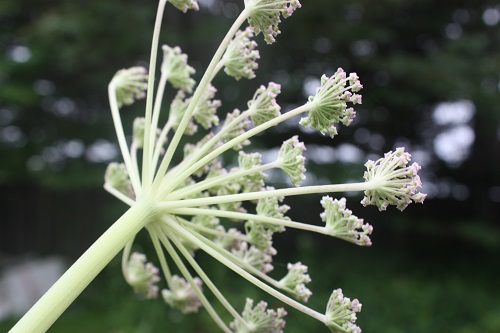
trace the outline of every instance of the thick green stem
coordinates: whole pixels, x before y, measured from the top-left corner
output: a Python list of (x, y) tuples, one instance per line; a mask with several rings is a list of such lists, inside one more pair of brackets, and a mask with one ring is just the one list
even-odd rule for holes
[(144, 226), (157, 218), (156, 210), (151, 201), (143, 199), (133, 206), (123, 215), (85, 252), (18, 322), (8, 333), (45, 333), (55, 321), (114, 257)]

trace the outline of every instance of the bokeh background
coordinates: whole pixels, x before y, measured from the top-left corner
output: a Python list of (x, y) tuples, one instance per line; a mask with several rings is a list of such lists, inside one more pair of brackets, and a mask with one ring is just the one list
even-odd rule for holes
[[(284, 139), (296, 134), (307, 144), (308, 184), (333, 183), (362, 180), (364, 162), (398, 146), (404, 146), (423, 167), (421, 175), (428, 198), (424, 205), (412, 205), (402, 213), (393, 208), (381, 213), (374, 207), (362, 208), (359, 195), (348, 195), (348, 207), (375, 227), (372, 248), (359, 248), (335, 239), (291, 231), (276, 237), (275, 277), (284, 273), (288, 262), (306, 262), (312, 279), (310, 306), (322, 312), (332, 289), (342, 287), (347, 296), (360, 299), (364, 308), (357, 321), (365, 333), (419, 332), (500, 333), (500, 293), (498, 274), (500, 263), (500, 3), (496, 1), (366, 0), (308, 0), (291, 18), (284, 20), (276, 43), (268, 46), (257, 36), (261, 57), (256, 79), (237, 82), (221, 74), (214, 82), (223, 105), (221, 113), (244, 107), (259, 85), (274, 81), (283, 85), (279, 101), (285, 110), (305, 101), (318, 85), (321, 74), (331, 74), (339, 67), (358, 73), (365, 88), (356, 120), (350, 127), (342, 127), (334, 140), (286, 123), (253, 140), (252, 150), (271, 155)], [(126, 208), (102, 189), (104, 169), (110, 161), (120, 160), (107, 102), (106, 85), (118, 69), (147, 63), (157, 2), (152, 0), (74, 1), (1, 0), (0, 9), (0, 274), (4, 276), (14, 267), (45, 258), (62, 258), (67, 265), (76, 259)], [(112, 262), (48, 332), (218, 332), (205, 311), (185, 317), (160, 301), (139, 301), (122, 279), (118, 259)], [(243, 6), (243, 0), (200, 0), (200, 12), (183, 14), (168, 4), (160, 42), (181, 47), (200, 76), (225, 32)], [(267, 300), (274, 308), (281, 305), (201, 253), (197, 257), (235, 306), (242, 309), (245, 297)], [(320, 195), (287, 199), (292, 219), (319, 224)], [(286, 332), (327, 332), (323, 325), (290, 308)], [(0, 283), (0, 331), (7, 331), (17, 318)], [(143, 103), (123, 110), (125, 125), (142, 113)], [(146, 237), (139, 236), (138, 248), (153, 256)], [(271, 183), (278, 187), (287, 181), (278, 174), (271, 174)]]

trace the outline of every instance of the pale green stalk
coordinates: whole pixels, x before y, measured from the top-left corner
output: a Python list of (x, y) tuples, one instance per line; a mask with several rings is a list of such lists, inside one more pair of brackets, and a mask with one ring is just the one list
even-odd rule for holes
[(193, 258), (191, 254), (187, 251), (180, 241), (174, 237), (170, 239), (173, 240), (172, 241), (196, 272), (219, 301), (233, 317), (239, 320), (243, 323), (245, 323), (244, 319), (240, 315), (234, 308), (227, 300), (219, 290), (213, 283), (203, 270)]
[(172, 282), (172, 275), (166, 260), (166, 258), (163, 251), (161, 247), (161, 245), (158, 239), (158, 235), (154, 227), (149, 227), (148, 225), (147, 229), (154, 246), (157, 255), (160, 262), (160, 265), (168, 286), (170, 288), (171, 288)]
[(125, 246), (122, 253), (121, 267), (123, 276), (127, 279), (127, 268), (131, 250), (135, 238), (135, 234), (134, 236)]
[(106, 191), (114, 196), (129, 206), (130, 206), (134, 205), (135, 201), (116, 189), (110, 185), (105, 183), (104, 186), (104, 188)]
[[(262, 124), (247, 131), (217, 148), (190, 166), (189, 168), (180, 170), (186, 170), (175, 176), (174, 181), (170, 182), (161, 188), (160, 197), (164, 197), (170, 191), (175, 188), (185, 179), (218, 156), (240, 143), (255, 135), (260, 133), (267, 129), (304, 112), (308, 111), (311, 107), (313, 103), (308, 103), (270, 120)], [(191, 163), (194, 160), (190, 160)]]
[(140, 196), (141, 192), (141, 184), (138, 173), (136, 173), (137, 168), (134, 168), (124, 133), (118, 106), (116, 95), (116, 88), (113, 79), (108, 86), (108, 91), (110, 107), (113, 121), (121, 153), (135, 193)]
[(223, 55), (228, 45), (239, 28), (247, 18), (248, 14), (246, 10), (243, 10), (233, 24), (218, 48), (198, 85), (186, 111), (185, 112), (181, 121), (169, 145), (161, 163), (153, 183), (153, 190), (155, 193), (158, 189), (168, 168), (174, 153), (181, 139), (198, 102), (209, 83), (212, 78), (212, 74), (217, 64)]
[(14, 326), (8, 333), (41, 333), (45, 332), (97, 275), (116, 255), (143, 227), (157, 218), (155, 207), (151, 201), (144, 199), (135, 204), (106, 231), (63, 275)]
[(178, 215), (199, 215), (223, 217), (226, 218), (245, 221), (252, 220), (259, 222), (293, 228), (328, 235), (324, 227), (291, 221), (283, 219), (275, 218), (253, 214), (244, 213), (228, 211), (216, 209), (188, 208), (171, 209), (170, 213)]
[[(137, 149), (137, 144), (134, 139), (132, 142), (130, 148), (130, 153), (133, 171), (133, 174), (137, 176), (136, 177), (139, 181), (139, 172), (137, 160), (137, 153), (138, 147)], [(140, 191), (142, 190), (141, 186), (138, 186), (138, 187)], [(135, 194), (135, 189), (134, 192)]]
[(169, 180), (177, 178), (177, 174), (178, 170), (184, 170), (191, 166), (194, 163), (198, 161), (200, 157), (201, 157), (222, 138), (225, 133), (233, 128), (237, 124), (242, 120), (249, 116), (247, 110), (234, 119), (229, 123), (225, 123), (219, 131), (208, 141), (202, 146), (184, 159), (180, 164), (168, 171), (167, 175), (164, 178), (160, 186), (165, 193), (171, 189), (169, 182)]
[(142, 165), (142, 184), (144, 193), (148, 193), (154, 174), (154, 170), (151, 170), (149, 163), (150, 164), (152, 157), (152, 151), (153, 147), (151, 147), (150, 133), (152, 129), (156, 135), (156, 128), (151, 128), (153, 101), (154, 78), (156, 67), (158, 49), (159, 37), (165, 4), (166, 4), (167, 0), (160, 0), (159, 3), (153, 34), (149, 68), (148, 85), (147, 92), (145, 116), (144, 143)]
[[(156, 99), (154, 105), (151, 128), (152, 128), (150, 135), (150, 145), (153, 149), (151, 168), (154, 170), (156, 170), (158, 160), (160, 152), (164, 143), (169, 127), (165, 126), (157, 140), (156, 139), (156, 130), (158, 126), (159, 117), (161, 109), (162, 99), (163, 101), (164, 92), (168, 77), (162, 70), (161, 75), (157, 91)], [(162, 133), (165, 132), (165, 134)]]
[[(201, 290), (196, 284), (192, 276), (171, 244), (168, 238), (162, 231), (155, 227), (155, 231), (163, 245), (167, 250), (170, 256), (177, 266), (183, 275), (193, 288), (204, 307), (209, 314), (216, 323), (224, 332), (229, 333), (233, 333), (227, 326), (214, 309)], [(181, 243), (180, 245), (182, 248), (183, 246)]]
[(200, 192), (204, 190), (212, 187), (216, 185), (223, 184), (231, 180), (246, 176), (250, 174), (267, 170), (277, 167), (279, 164), (275, 162), (262, 165), (260, 165), (250, 169), (239, 170), (237, 171), (210, 178), (205, 179), (197, 183), (178, 189), (167, 195), (166, 200), (174, 200), (182, 198), (188, 197), (192, 194)]
[[(219, 231), (219, 230), (207, 227), (193, 223), (185, 219), (178, 216), (176, 216), (176, 219), (185, 227), (193, 230), (197, 230), (200, 231), (205, 234), (209, 234), (215, 236), (219, 236), (229, 238), (236, 240), (249, 242), (249, 238), (245, 235), (231, 235), (224, 231)], [(187, 215), (192, 215), (190, 214), (184, 214)]]
[(242, 267), (249, 272), (277, 288), (288, 292), (293, 294), (293, 291), (279, 284), (279, 282), (259, 270), (251, 265), (247, 263), (240, 258), (235, 255), (231, 252), (223, 248), (218, 246), (214, 246), (213, 242), (212, 242), (201, 234), (192, 233), (192, 235), (209, 246), (213, 248), (220, 253), (226, 257), (238, 266)]
[(156, 168), (159, 158), (161, 152), (164, 144), (166, 142), (166, 138), (168, 133), (172, 127), (172, 122), (170, 121), (171, 117), (164, 126), (156, 142), (156, 143), (153, 156), (152, 165)]
[(294, 300), (271, 287), (261, 281), (222, 255), (213, 248), (192, 235), (189, 230), (182, 228), (176, 228), (176, 224), (170, 221), (165, 221), (169, 226), (172, 233), (174, 233), (198, 246), (214, 258), (242, 277), (276, 298), (281, 301), (314, 318), (322, 322), (325, 322), (325, 315), (318, 312)]
[(224, 203), (256, 200), (261, 199), (274, 197), (291, 196), (307, 194), (321, 193), (344, 192), (363, 191), (378, 188), (370, 182), (361, 182), (359, 183), (340, 184), (324, 185), (310, 186), (272, 190), (268, 190), (256, 192), (241, 193), (229, 195), (217, 196), (202, 198), (180, 200), (166, 201), (160, 202), (158, 205), (159, 209), (170, 211), (174, 209), (200, 206), (204, 206)]

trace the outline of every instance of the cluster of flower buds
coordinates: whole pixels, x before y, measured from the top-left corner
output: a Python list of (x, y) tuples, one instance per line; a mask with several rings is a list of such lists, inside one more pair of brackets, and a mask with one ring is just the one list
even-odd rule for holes
[(356, 313), (360, 312), (362, 305), (357, 299), (351, 300), (348, 298), (344, 297), (341, 289), (335, 289), (332, 293), (328, 302), (325, 317), (325, 325), (334, 333), (361, 333), (361, 329), (355, 324), (357, 317)]
[(125, 281), (133, 288), (136, 293), (142, 297), (148, 298), (156, 298), (158, 293), (158, 288), (155, 284), (160, 280), (159, 275), (159, 270), (151, 263), (146, 261), (146, 256), (135, 251), (131, 256), (124, 270)]
[(282, 308), (276, 309), (278, 310), (267, 309), (268, 304), (262, 300), (255, 306), (253, 307), (254, 301), (247, 297), (244, 309), (242, 313), (243, 322), (236, 320), (231, 323), (230, 326), (234, 331), (236, 333), (255, 332), (278, 333), (282, 333), (285, 325), (285, 320), (283, 319), (288, 313)]
[(300, 124), (304, 126), (309, 126), (320, 131), (322, 135), (328, 133), (333, 138), (337, 133), (337, 128), (333, 125), (340, 122), (347, 126), (350, 125), (355, 116), (353, 108), (347, 107), (347, 103), (357, 104), (361, 104), (361, 95), (357, 94), (362, 88), (357, 75), (352, 72), (348, 77), (343, 69), (339, 68), (333, 76), (329, 77), (323, 75), (321, 79), (321, 84), (317, 91), (315, 96), (309, 97), (310, 107), (311, 109), (307, 117), (301, 119)]
[(114, 90), (116, 94), (116, 101), (119, 107), (126, 105), (131, 105), (134, 101), (145, 97), (145, 91), (147, 87), (147, 80), (148, 78), (146, 69), (138, 66), (125, 69), (119, 70), (115, 75), (111, 83), (114, 87)]
[(395, 205), (398, 209), (402, 211), (413, 201), (417, 203), (422, 203), (426, 197), (426, 194), (418, 192), (422, 185), (420, 178), (417, 173), (421, 168), (416, 162), (408, 166), (412, 156), (402, 148), (397, 148), (394, 152), (390, 151), (381, 158), (376, 161), (369, 160), (365, 165), (368, 170), (364, 173), (364, 177), (367, 182), (374, 184), (374, 188), (365, 191), (365, 196), (362, 202), (363, 205), (376, 205), (382, 211), (386, 209), (389, 205)]

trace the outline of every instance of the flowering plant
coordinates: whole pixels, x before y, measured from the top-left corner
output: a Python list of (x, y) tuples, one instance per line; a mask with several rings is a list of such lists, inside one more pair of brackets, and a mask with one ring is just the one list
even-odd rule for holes
[[(383, 211), (391, 204), (402, 210), (411, 202), (423, 202), (425, 194), (420, 193), (421, 183), (417, 173), (420, 167), (415, 163), (408, 166), (411, 156), (400, 147), (376, 161), (367, 161), (364, 182), (298, 187), (305, 177), (305, 146), (296, 135), (283, 142), (274, 162), (263, 164), (259, 152), (246, 152), (252, 137), (297, 115), (302, 115), (301, 124), (333, 137), (337, 134), (339, 124), (350, 125), (356, 114), (352, 106), (362, 102), (360, 92), (362, 86), (356, 73), (348, 74), (340, 68), (331, 76), (324, 75), (316, 92), (302, 105), (284, 113), (277, 102), (281, 87), (274, 82), (259, 87), (243, 111), (237, 109), (228, 113), (221, 123), (217, 110), (222, 105), (215, 97), (217, 90), (212, 84), (213, 79), (222, 69), (237, 80), (254, 77), (259, 57), (255, 35), (263, 34), (266, 43), (273, 43), (280, 32), (278, 27), (281, 17), (290, 17), (301, 5), (298, 0), (245, 0), (245, 7), (225, 36), (198, 84), (191, 77), (195, 70), (188, 65), (188, 58), (179, 47), (162, 46), (163, 60), (155, 95), (154, 76), (162, 17), (167, 1), (182, 11), (199, 9), (196, 0), (160, 0), (153, 36), (149, 73), (140, 66), (118, 71), (109, 84), (109, 100), (123, 163), (111, 163), (106, 171), (104, 188), (131, 208), (107, 230), (14, 327), (10, 332), (45, 332), (50, 326), (114, 256), (123, 249), (122, 266), (124, 278), (137, 294), (144, 298), (155, 298), (160, 294), (167, 305), (186, 313), (196, 312), (203, 306), (223, 332), (282, 332), (285, 324), (286, 309), (269, 310), (266, 302), (247, 299), (242, 314), (234, 308), (195, 260), (194, 252), (202, 250), (239, 275), (284, 303), (322, 322), (333, 332), (362, 332), (356, 324), (356, 314), (362, 310), (360, 302), (343, 296), (341, 288), (333, 291), (323, 314), (304, 305), (312, 295), (306, 284), (311, 281), (307, 266), (300, 262), (287, 264), (288, 273), (280, 279), (271, 278), (273, 256), (277, 253), (272, 241), (273, 235), (292, 228), (333, 236), (361, 246), (371, 246), (370, 235), (374, 229), (346, 208), (346, 198), (334, 199), (326, 194), (320, 202), (325, 211), (319, 216), (325, 225), (319, 226), (293, 221), (285, 215), (290, 207), (281, 203), (285, 197), (304, 194), (364, 191), (363, 205), (375, 205)], [(120, 108), (146, 97), (145, 115), (136, 119), (133, 124), (131, 145), (127, 143), (119, 112)], [(158, 258), (160, 269), (153, 265), (143, 254), (132, 252), (135, 235), (143, 228), (148, 232)], [(267, 170), (281, 169), (295, 187), (276, 189), (265, 184)], [(159, 128), (159, 116), (167, 83), (178, 91), (171, 103), (167, 122)], [(204, 294), (208, 289), (234, 319), (229, 324), (224, 322)], [(226, 169), (220, 156), (230, 149), (239, 150), (238, 167)], [(206, 135), (197, 143), (189, 142), (181, 147), (181, 140), (200, 130), (207, 131)], [(174, 152), (183, 149), (184, 159), (175, 165), (173, 160)], [(160, 291), (160, 271), (167, 286)], [(249, 25), (242, 29), (245, 20)], [(253, 204), (252, 212), (246, 209)]]

